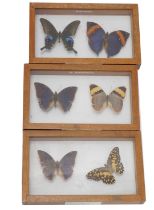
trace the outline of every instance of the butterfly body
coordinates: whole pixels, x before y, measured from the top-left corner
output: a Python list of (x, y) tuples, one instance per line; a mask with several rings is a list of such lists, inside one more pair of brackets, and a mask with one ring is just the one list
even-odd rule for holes
[(64, 32), (57, 32), (56, 28), (52, 25), (52, 23), (47, 20), (43, 18), (41, 18), (40, 21), (42, 25), (45, 35), (46, 33), (45, 42), (45, 46), (41, 48), (41, 50), (45, 49), (49, 50), (53, 47), (57, 40), (58, 40), (60, 44), (61, 39), (65, 47), (68, 51), (74, 51), (72, 52), (77, 53), (77, 51), (73, 48), (74, 44), (74, 41), (72, 37), (73, 36), (75, 35), (78, 27), (80, 23), (80, 21), (74, 21), (67, 26), (63, 31)]
[(74, 101), (75, 94), (77, 90), (77, 87), (69, 87), (65, 88), (61, 91), (58, 94), (57, 92), (53, 93), (53, 91), (47, 86), (41, 83), (36, 82), (34, 83), (36, 91), (36, 96), (37, 96), (40, 108), (44, 111), (49, 111), (53, 106), (56, 107), (57, 107), (58, 104), (62, 109), (65, 112), (69, 111), (72, 105), (73, 99)]
[(123, 106), (123, 99), (125, 98), (126, 88), (122, 86), (123, 87), (118, 87), (112, 91), (109, 95), (106, 94), (102, 88), (97, 85), (93, 84), (91, 84), (90, 87), (90, 92), (92, 99), (92, 104), (93, 108), (97, 111), (99, 111), (107, 107), (108, 106), (112, 108), (115, 112), (120, 112)]
[(122, 163), (121, 162), (119, 153), (119, 149), (120, 148), (116, 147), (110, 152), (107, 162), (108, 163), (104, 165), (104, 167), (97, 168), (87, 173), (86, 177), (89, 179), (91, 179), (97, 181), (102, 181), (106, 184), (112, 184), (116, 182), (114, 175), (113, 177), (113, 173), (119, 174), (123, 174), (124, 170), (124, 167)]
[(56, 161), (47, 153), (41, 150), (38, 150), (39, 160), (40, 158), (40, 163), (42, 167), (43, 173), (47, 179), (51, 180), (53, 179), (55, 175), (59, 175), (63, 176), (64, 179), (68, 179), (72, 175), (73, 171), (74, 163), (75, 165), (75, 160), (77, 153), (76, 151), (72, 151), (66, 154), (60, 161)]
[(87, 30), (88, 42), (91, 49), (98, 55), (103, 48), (105, 48), (107, 55), (107, 57), (111, 57), (119, 53), (122, 47), (125, 46), (127, 40), (130, 34), (128, 32), (121, 30), (116, 31), (109, 33), (104, 31), (104, 30), (99, 24), (92, 22), (87, 22)]
[(54, 103), (54, 107), (57, 107), (58, 99), (58, 95), (56, 91), (54, 94), (54, 100), (53, 98)]

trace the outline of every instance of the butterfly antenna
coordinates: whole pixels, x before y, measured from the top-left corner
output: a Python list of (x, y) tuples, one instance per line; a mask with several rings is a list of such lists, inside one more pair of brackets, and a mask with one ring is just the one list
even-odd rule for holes
[(40, 49), (41, 51), (47, 48), (46, 47), (45, 45), (44, 47), (43, 47)]
[(76, 55), (77, 53), (77, 51), (76, 50), (72, 48), (72, 50)]

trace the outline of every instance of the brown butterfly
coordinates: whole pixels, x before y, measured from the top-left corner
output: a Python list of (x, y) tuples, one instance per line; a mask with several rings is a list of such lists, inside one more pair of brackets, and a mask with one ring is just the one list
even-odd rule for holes
[(77, 90), (77, 87), (69, 87), (65, 88), (61, 91), (58, 94), (57, 92), (53, 93), (51, 89), (47, 86), (41, 83), (35, 82), (37, 83), (34, 83), (36, 91), (36, 95), (38, 99), (40, 108), (45, 111), (49, 111), (54, 105), (55, 107), (59, 104), (63, 111), (65, 112), (69, 111), (72, 105), (73, 99), (74, 101), (75, 94)]
[(90, 93), (92, 97), (92, 104), (93, 108), (97, 111), (101, 111), (100, 110), (105, 108), (105, 107), (109, 106), (116, 112), (120, 112), (122, 110), (123, 104), (123, 100), (125, 97), (126, 92), (126, 88), (122, 86), (123, 87), (118, 87), (115, 89), (108, 95), (104, 92), (102, 88), (94, 84), (91, 84), (90, 87)]
[(56, 173), (63, 176), (64, 179), (68, 179), (72, 175), (73, 171), (74, 163), (75, 165), (75, 160), (77, 152), (78, 151), (72, 151), (66, 154), (60, 161), (56, 161), (47, 153), (43, 151), (39, 150), (38, 149), (39, 160), (40, 158), (40, 163), (42, 167), (43, 171), (43, 173), (47, 179), (52, 180)]
[(86, 176), (89, 180), (90, 179), (97, 181), (102, 181), (106, 184), (112, 184), (116, 182), (115, 178), (112, 174), (114, 173), (119, 174), (123, 174), (124, 170), (124, 167), (122, 163), (121, 162), (120, 154), (119, 153), (119, 149), (118, 147), (114, 147), (112, 151), (110, 153), (107, 162), (108, 163), (104, 165), (104, 167), (97, 168), (89, 172), (88, 173)]

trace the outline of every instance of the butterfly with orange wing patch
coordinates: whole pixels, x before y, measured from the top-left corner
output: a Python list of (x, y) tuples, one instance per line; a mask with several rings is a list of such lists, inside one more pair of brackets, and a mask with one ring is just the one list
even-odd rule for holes
[(105, 31), (99, 24), (92, 22), (87, 22), (87, 31), (88, 41), (89, 45), (93, 52), (94, 52), (98, 55), (103, 48), (105, 48), (107, 55), (107, 57), (111, 57), (117, 55), (126, 44), (128, 37), (129, 39), (130, 33), (127, 32), (122, 30), (117, 30), (110, 33), (106, 32)]

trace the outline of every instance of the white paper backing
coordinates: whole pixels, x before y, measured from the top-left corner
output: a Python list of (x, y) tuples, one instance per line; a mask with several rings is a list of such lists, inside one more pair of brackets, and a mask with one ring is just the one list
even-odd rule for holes
[[(30, 122), (33, 123), (81, 123), (85, 124), (87, 123), (100, 124), (98, 123), (105, 124), (131, 124), (132, 119), (131, 102), (131, 90), (130, 83), (131, 79), (130, 76), (120, 76), (88, 75), (46, 75), (44, 72), (44, 75), (34, 74), (31, 75), (30, 86)], [(34, 82), (39, 82), (44, 84), (48, 86), (53, 92), (57, 91), (58, 92), (64, 88), (70, 86), (77, 86), (78, 88), (71, 108), (69, 112), (64, 113), (59, 107), (53, 108), (48, 112), (45, 112), (40, 109), (36, 95), (35, 87), (34, 86)], [(125, 99), (123, 100), (124, 104), (121, 112), (119, 113), (114, 112), (111, 108), (107, 107), (107, 108), (100, 112), (95, 111), (92, 106), (91, 102), (91, 98), (89, 90), (89, 84), (96, 84), (103, 88), (107, 95), (117, 87), (122, 86), (126, 86), (127, 90)]]
[[(120, 141), (111, 138), (110, 141), (106, 141), (107, 139), (103, 138), (102, 141), (97, 141), (97, 139), (91, 139), (94, 141), (85, 141), (85, 139), (80, 138), (80, 141), (75, 141), (78, 140), (74, 138), (70, 139), (72, 141), (67, 141), (67, 139), (60, 139), (56, 138), (52, 139), (47, 139), (35, 138), (35, 140), (31, 139), (30, 144), (30, 173), (29, 175), (30, 183), (29, 187), (31, 195), (92, 195), (123, 195), (136, 194), (135, 166), (134, 145), (132, 139), (123, 139)], [(61, 159), (65, 154), (71, 151), (77, 151), (76, 161), (75, 163), (74, 170), (72, 176), (68, 180), (64, 180), (63, 177), (57, 176), (56, 175), (52, 181), (50, 181), (46, 178), (42, 172), (42, 170), (37, 152), (37, 150), (42, 150), (50, 154), (56, 161)], [(125, 171), (123, 175), (115, 175), (116, 183), (112, 185), (107, 185), (100, 181), (98, 182), (91, 180), (86, 179), (86, 173), (95, 168), (104, 166), (107, 160), (109, 154), (112, 149), (118, 146), (120, 151), (121, 160), (125, 168)]]
[[(129, 15), (43, 15), (37, 14), (35, 20), (35, 57), (41, 57), (70, 58), (106, 58), (107, 56), (105, 49), (103, 49), (98, 56), (92, 51), (88, 44), (88, 39), (86, 34), (87, 28), (87, 21), (92, 22), (98, 23), (105, 31), (110, 33), (116, 30), (122, 30), (126, 31), (130, 33), (130, 36), (127, 41), (126, 44), (117, 55), (113, 56), (115, 58), (132, 58), (133, 56), (132, 36), (131, 31), (131, 16)], [(55, 27), (58, 32), (60, 31), (62, 32), (67, 25), (73, 21), (78, 20), (82, 21), (81, 22), (77, 30), (76, 35), (73, 37), (74, 41), (74, 49), (79, 53), (77, 54), (73, 53), (75, 52), (70, 52), (66, 50), (62, 42), (60, 43), (57, 42), (53, 48), (44, 52), (41, 52), (40, 48), (44, 46), (44, 39), (46, 35), (44, 33), (42, 26), (40, 22), (40, 18), (44, 18), (50, 21)]]

